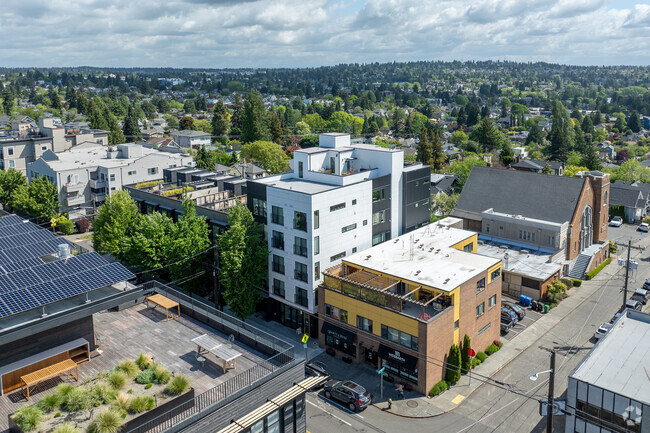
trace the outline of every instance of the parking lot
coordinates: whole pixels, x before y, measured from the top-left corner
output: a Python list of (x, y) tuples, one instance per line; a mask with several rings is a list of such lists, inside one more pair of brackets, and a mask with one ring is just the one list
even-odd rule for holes
[(539, 312), (535, 311), (528, 307), (524, 307), (519, 304), (519, 300), (503, 295), (502, 296), (502, 301), (509, 301), (515, 303), (525, 310), (526, 314), (523, 319), (517, 322), (509, 332), (505, 334), (503, 332), (500, 337), (504, 340), (509, 341), (511, 340), (522, 331), (539, 319), (544, 313)]
[(608, 226), (608, 238), (613, 241), (614, 241), (620, 245), (626, 244), (630, 240), (632, 240), (632, 245), (638, 245), (640, 240), (647, 238), (650, 234), (638, 231), (638, 224), (628, 224), (626, 223), (619, 227)]

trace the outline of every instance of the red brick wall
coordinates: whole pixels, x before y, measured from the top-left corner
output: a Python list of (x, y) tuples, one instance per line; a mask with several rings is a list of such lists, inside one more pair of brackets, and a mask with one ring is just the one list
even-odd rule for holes
[[(453, 308), (449, 308), (435, 317), (429, 324), (419, 323), (420, 343), (420, 355), (421, 359), (418, 366), (419, 376), (425, 371), (424, 381), (420, 380), (418, 390), (423, 394), (428, 394), (429, 390), (438, 382), (444, 378), (446, 369), (446, 362), (450, 347), (453, 343), (454, 319)], [(426, 358), (426, 362), (422, 361)]]

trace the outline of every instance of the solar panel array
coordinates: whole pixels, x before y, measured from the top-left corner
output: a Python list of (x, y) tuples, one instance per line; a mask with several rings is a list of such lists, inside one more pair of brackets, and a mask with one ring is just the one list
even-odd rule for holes
[(52, 233), (30, 222), (26, 222), (14, 215), (0, 218), (0, 318), (75, 296), (122, 281), (136, 277), (118, 262), (110, 264), (97, 253), (89, 253), (46, 263), (39, 257), (57, 252), (60, 244), (73, 245), (63, 238), (58, 238)]

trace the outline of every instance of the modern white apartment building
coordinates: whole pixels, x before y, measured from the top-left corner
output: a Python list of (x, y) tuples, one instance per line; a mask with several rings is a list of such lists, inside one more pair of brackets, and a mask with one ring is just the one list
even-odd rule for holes
[(121, 189), (123, 185), (163, 179), (163, 169), (182, 166), (193, 167), (193, 159), (190, 155), (162, 151), (130, 143), (107, 147), (99, 144), (85, 143), (64, 152), (58, 153), (47, 151), (36, 161), (28, 164), (28, 180), (40, 176), (48, 176), (58, 187), (61, 212), (68, 212), (71, 217), (83, 216), (105, 200), (106, 195)]
[(66, 151), (74, 146), (87, 142), (108, 145), (108, 131), (96, 130), (85, 128), (65, 128), (58, 118), (48, 117), (41, 117), (39, 121), (39, 128), (34, 128), (28, 123), (21, 123), (11, 131), (10, 135), (0, 136), (0, 169), (15, 169), (27, 175), (27, 165), (40, 157), (49, 150), (56, 153)]
[(315, 289), (322, 281), (322, 271), (339, 263), (342, 258), (417, 228), (429, 222), (429, 190), (430, 168), (417, 163), (404, 163), (403, 151), (362, 144), (351, 145), (349, 134), (321, 134), (319, 147), (294, 151), (294, 172), (247, 181), (248, 205), (257, 221), (265, 224), (270, 253), (269, 258), (269, 296), (267, 310), (269, 317), (293, 328), (299, 328), (313, 335), (317, 335), (315, 315), (317, 302)]
[(209, 147), (211, 143), (211, 135), (202, 131), (188, 130), (182, 130), (180, 131), (172, 132), (168, 135), (174, 139), (182, 148), (199, 148), (204, 145)]

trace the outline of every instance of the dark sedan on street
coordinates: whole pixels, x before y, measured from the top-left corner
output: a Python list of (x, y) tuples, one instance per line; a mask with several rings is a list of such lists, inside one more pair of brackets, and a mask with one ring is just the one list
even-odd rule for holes
[(372, 397), (370, 393), (362, 386), (348, 380), (344, 381), (334, 380), (328, 380), (324, 386), (324, 394), (326, 398), (336, 400), (342, 403), (349, 409), (352, 411), (359, 411), (370, 405)]

